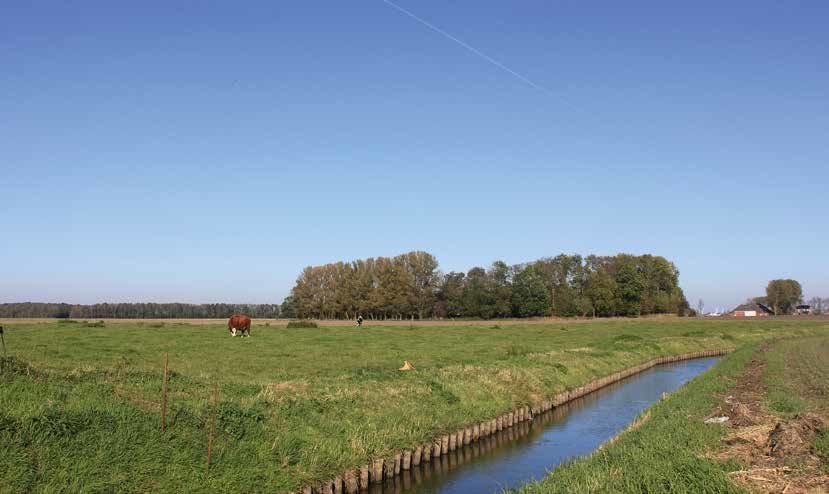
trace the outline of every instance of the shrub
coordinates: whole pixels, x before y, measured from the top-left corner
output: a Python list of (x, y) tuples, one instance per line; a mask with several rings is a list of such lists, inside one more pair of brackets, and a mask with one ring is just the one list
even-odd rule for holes
[(622, 334), (615, 337), (614, 340), (616, 343), (635, 342), (641, 341), (643, 338), (637, 335), (627, 334)]
[(318, 328), (318, 324), (316, 322), (307, 320), (293, 320), (288, 322), (287, 328), (291, 329), (302, 328)]
[(90, 322), (86, 320), (80, 321), (72, 319), (62, 319), (58, 320), (58, 324), (82, 324), (82, 327), (87, 327), (94, 328), (105, 327), (105, 323), (102, 319), (96, 322)]

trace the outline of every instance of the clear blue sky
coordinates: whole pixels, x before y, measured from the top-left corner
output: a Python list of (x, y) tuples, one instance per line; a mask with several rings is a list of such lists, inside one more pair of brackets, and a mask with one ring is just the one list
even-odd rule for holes
[(500, 258), (512, 264), (561, 253), (655, 253), (674, 261), (691, 304), (703, 297), (708, 308), (730, 306), (761, 292), (770, 278), (791, 277), (801, 280), (807, 296), (829, 296), (829, 3), (760, 1), (704, 2), (395, 1), (546, 89), (541, 91), (378, 0), (312, 2), (3, 2), (0, 6), (0, 232), (0, 301), (100, 301), (280, 302), (303, 266), (422, 249), (436, 254), (444, 271), (468, 269)]

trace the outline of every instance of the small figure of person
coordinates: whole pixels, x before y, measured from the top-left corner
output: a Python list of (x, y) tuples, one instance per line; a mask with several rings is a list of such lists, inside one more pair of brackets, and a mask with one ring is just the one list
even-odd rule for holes
[(363, 319), (361, 315), (359, 315), (356, 321), (358, 327), (361, 327), (363, 322)]

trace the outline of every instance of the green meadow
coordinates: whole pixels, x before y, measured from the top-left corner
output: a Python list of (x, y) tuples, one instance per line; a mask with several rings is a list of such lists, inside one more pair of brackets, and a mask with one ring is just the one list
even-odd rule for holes
[[(769, 338), (826, 334), (829, 321), (782, 319), (751, 321), (684, 319), (636, 319), (570, 323), (450, 326), (329, 327), (292, 329), (254, 324), (251, 338), (231, 338), (224, 326), (163, 323), (51, 323), (5, 324), (9, 358), (4, 359), (0, 389), (0, 492), (161, 492), (206, 491), (284, 492), (324, 479), (476, 421), (486, 419), (658, 356), (729, 347), (744, 347)], [(208, 435), (214, 384), (219, 391), (211, 466), (206, 472)], [(165, 353), (169, 356), (167, 427), (161, 434), (162, 371)], [(415, 371), (397, 371), (405, 359), (414, 364)]]

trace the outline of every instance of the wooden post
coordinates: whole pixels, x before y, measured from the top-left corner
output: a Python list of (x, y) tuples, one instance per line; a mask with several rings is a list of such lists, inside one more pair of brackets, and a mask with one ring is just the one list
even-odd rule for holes
[(219, 391), (217, 383), (214, 383), (213, 400), (213, 407), (210, 420), (209, 432), (208, 441), (207, 462), (206, 467), (206, 476), (210, 475), (209, 474), (209, 470), (211, 459), (212, 450), (214, 434), (215, 418), (217, 407)]
[(345, 489), (346, 494), (356, 494), (359, 490), (359, 474), (353, 470), (345, 471), (344, 477)]
[(370, 465), (362, 465), (359, 470), (359, 489), (368, 489), (369, 485), (370, 477)]
[(432, 453), (432, 445), (427, 443), (422, 446), (421, 462), (424, 463), (429, 462), (431, 461)]
[(379, 483), (383, 481), (383, 471), (384, 461), (381, 457), (380, 459), (374, 459), (372, 462), (372, 468), (370, 478), (370, 483)]
[(7, 359), (6, 347), (3, 332), (4, 334), (4, 330), (2, 325), (0, 325), (0, 342), (2, 342), (3, 352), (3, 363), (0, 367), (1, 370), (5, 364), (5, 360)]
[(164, 368), (163, 374), (162, 397), (161, 424), (161, 433), (165, 433), (166, 421), (167, 395), (167, 386), (168, 364), (168, 353), (165, 351)]

